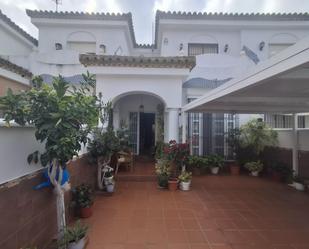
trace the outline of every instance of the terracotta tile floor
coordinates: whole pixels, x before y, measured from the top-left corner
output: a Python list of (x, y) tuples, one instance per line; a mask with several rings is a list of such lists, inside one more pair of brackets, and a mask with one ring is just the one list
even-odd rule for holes
[(89, 234), (90, 242), (87, 249), (219, 249), (309, 249), (309, 194), (297, 192), (282, 184), (272, 182), (269, 180), (243, 176), (236, 177), (230, 176), (203, 176), (193, 178), (192, 190), (188, 192), (177, 191), (173, 192), (156, 189), (156, 182), (118, 182), (116, 191), (112, 197), (97, 197), (94, 206), (94, 214), (87, 222), (91, 225)]

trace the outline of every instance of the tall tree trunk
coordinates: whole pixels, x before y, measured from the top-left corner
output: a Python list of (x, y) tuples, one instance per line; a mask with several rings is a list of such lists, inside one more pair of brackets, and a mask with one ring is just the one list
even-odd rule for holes
[[(50, 165), (51, 169), (51, 171), (49, 167), (48, 173), (50, 180), (54, 187), (54, 192), (56, 195), (56, 203), (57, 217), (58, 235), (58, 239), (62, 238), (64, 234), (64, 230), (66, 226), (65, 211), (64, 195), (64, 191), (61, 186), (62, 179), (63, 175), (63, 171), (57, 159), (54, 159)], [(58, 175), (58, 180), (57, 177), (57, 173)]]

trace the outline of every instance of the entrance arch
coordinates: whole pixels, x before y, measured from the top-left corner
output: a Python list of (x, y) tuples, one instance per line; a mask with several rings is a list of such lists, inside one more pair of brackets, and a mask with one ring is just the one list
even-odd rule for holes
[(113, 112), (113, 123), (115, 130), (124, 128), (128, 129), (130, 144), (135, 154), (152, 154), (156, 142), (162, 139), (164, 131), (164, 111), (166, 104), (162, 98), (152, 93), (139, 91), (140, 92), (130, 92), (119, 95), (112, 100)]

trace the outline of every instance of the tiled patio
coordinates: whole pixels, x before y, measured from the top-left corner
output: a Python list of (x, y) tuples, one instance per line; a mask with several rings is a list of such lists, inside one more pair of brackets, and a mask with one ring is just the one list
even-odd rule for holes
[(309, 249), (309, 195), (295, 191), (282, 184), (272, 182), (269, 180), (243, 176), (238, 177), (226, 176), (203, 176), (193, 178), (193, 187), (191, 192), (173, 192), (157, 189), (155, 182), (118, 182), (116, 193), (111, 197), (97, 197), (94, 206), (94, 216), (88, 220), (91, 226), (89, 235), (90, 241), (88, 249), (217, 249)]

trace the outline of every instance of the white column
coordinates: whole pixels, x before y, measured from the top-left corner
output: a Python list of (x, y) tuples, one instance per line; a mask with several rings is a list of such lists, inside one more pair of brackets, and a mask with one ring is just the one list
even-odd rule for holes
[(292, 130), (293, 134), (293, 147), (292, 151), (293, 159), (293, 166), (294, 174), (297, 175), (298, 175), (298, 118), (297, 114), (294, 113), (293, 116)]
[(176, 140), (177, 143), (179, 139), (179, 112), (178, 108), (169, 108), (168, 110), (167, 108), (168, 115), (167, 119), (168, 123), (167, 127), (168, 129), (168, 133), (167, 131), (168, 136), (166, 140), (167, 140), (167, 142), (171, 140)]
[(187, 119), (188, 115), (187, 112), (182, 112), (182, 116), (181, 114), (182, 120), (182, 143), (186, 143), (187, 135), (187, 123), (188, 117)]

